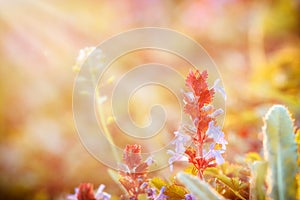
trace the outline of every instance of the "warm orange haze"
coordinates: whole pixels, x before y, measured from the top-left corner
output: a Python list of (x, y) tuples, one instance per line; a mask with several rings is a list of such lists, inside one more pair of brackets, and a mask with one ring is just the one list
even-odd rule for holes
[[(190, 179), (179, 172), (185, 171), (213, 186), (218, 186), (216, 194), (231, 199), (248, 199), (252, 194), (262, 199), (266, 196), (274, 197), (276, 189), (271, 186), (253, 193), (249, 190), (254, 190), (250, 183), (253, 177), (259, 177), (262, 172), (268, 173), (277, 166), (269, 166), (268, 171), (263, 171), (263, 161), (253, 166), (254, 161), (273, 160), (279, 159), (263, 152), (274, 150), (268, 134), (275, 123), (282, 123), (285, 131), (277, 132), (291, 132), (291, 136), (279, 137), (277, 141), (285, 148), (288, 138), (299, 145), (300, 109), (300, 2), (295, 0), (252, 1), (238, 0), (165, 1), (153, 0), (116, 1), (74, 0), (59, 1), (55, 0), (33, 1), (12, 0), (0, 2), (0, 191), (0, 199), (56, 200), (65, 199), (79, 186), (91, 196), (96, 195), (98, 199), (116, 199), (134, 196), (139, 198), (164, 199), (174, 191), (178, 198), (194, 199), (197, 194), (187, 186)], [(154, 49), (139, 49), (123, 55), (114, 60), (99, 81), (96, 77), (93, 84), (97, 85), (96, 100), (91, 107), (96, 109), (96, 123), (101, 126), (107, 143), (115, 145), (117, 150), (106, 147), (105, 140), (85, 140), (95, 149), (102, 148), (98, 155), (92, 155), (78, 134), (79, 125), (74, 121), (74, 87), (88, 51), (87, 47), (95, 47), (112, 36), (129, 30), (144, 27), (157, 27), (171, 29), (188, 37), (202, 46), (213, 61), (218, 73), (212, 73), (203, 62), (198, 73), (189, 61), (171, 52)], [(173, 133), (182, 130), (181, 121), (186, 117), (193, 126), (182, 129), (190, 134), (196, 133), (189, 140), (196, 148), (188, 148), (186, 143), (169, 143), (173, 139), (180, 136)], [(131, 86), (127, 80), (134, 80), (139, 83), (152, 77), (164, 83), (170, 83), (170, 88), (162, 84), (145, 84), (128, 91)], [(136, 75), (135, 67), (144, 65), (151, 62), (157, 71)], [(136, 163), (118, 172), (110, 168), (110, 163)], [(164, 126), (155, 133), (141, 131), (153, 122)], [(285, 153), (291, 155), (296, 163), (299, 150), (293, 142), (291, 151), (284, 149)], [(298, 188), (293, 176), (292, 186), (279, 188), (285, 190), (277, 194), (294, 194), (291, 188)], [(123, 45), (139, 41), (138, 37), (134, 40), (124, 40), (111, 48), (114, 53)], [(226, 99), (214, 89), (217, 78), (226, 93)], [(138, 176), (142, 181), (136, 190), (129, 183), (131, 179), (136, 181)], [(280, 105), (268, 111), (274, 104), (282, 104), (290, 111), (292, 121), (285, 122), (291, 117)], [(136, 132), (126, 133), (130, 123), (139, 127)], [(186, 50), (195, 58), (203, 58), (203, 53)], [(183, 41), (172, 41), (184, 49), (187, 45)], [(175, 147), (182, 148), (181, 153), (187, 157), (178, 157)], [(199, 94), (193, 91), (193, 84), (198, 86)], [(284, 156), (282, 164), (290, 163), (288, 158)], [(222, 108), (222, 112), (213, 116), (217, 108)], [(76, 193), (69, 199), (80, 199)], [(162, 36), (158, 35), (162, 43), (167, 42)], [(260, 184), (265, 185), (270, 183), (262, 179)], [(130, 72), (133, 78), (123, 77)], [(230, 179), (234, 180), (231, 185), (225, 181)], [(171, 163), (170, 158), (181, 161)], [(132, 151), (136, 151), (137, 157), (131, 155)], [(106, 58), (99, 57), (99, 64)], [(140, 171), (131, 172), (138, 166)], [(214, 103), (215, 110), (208, 105)], [(106, 161), (100, 163), (99, 157)], [(127, 103), (126, 96), (131, 95)], [(170, 90), (171, 86), (177, 91)], [(157, 168), (163, 169), (150, 171)]]

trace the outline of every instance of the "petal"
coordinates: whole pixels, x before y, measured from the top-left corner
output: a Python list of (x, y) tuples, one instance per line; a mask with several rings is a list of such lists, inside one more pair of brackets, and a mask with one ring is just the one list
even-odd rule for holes
[(213, 89), (218, 92), (223, 96), (224, 100), (228, 99), (227, 98), (226, 93), (223, 87), (221, 86), (219, 86), (220, 79), (216, 79), (213, 86), (212, 85), (212, 89)]
[(103, 185), (102, 183), (98, 188), (96, 193), (95, 196), (96, 199), (100, 199), (103, 195), (103, 191), (105, 187), (104, 183)]

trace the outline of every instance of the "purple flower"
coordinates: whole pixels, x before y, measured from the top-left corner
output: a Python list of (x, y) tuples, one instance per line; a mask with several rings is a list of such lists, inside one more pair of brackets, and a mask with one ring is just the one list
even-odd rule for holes
[(67, 200), (77, 200), (77, 195), (79, 191), (79, 188), (76, 187), (75, 189), (75, 193), (73, 194), (71, 194), (67, 195)]
[(164, 196), (165, 187), (163, 186), (160, 191), (160, 193), (153, 199), (156, 200), (164, 200), (169, 197), (165, 195)]
[(78, 196), (80, 192), (80, 190), (84, 190), (84, 192), (87, 188), (90, 192), (90, 193), (84, 195), (92, 195), (87, 198), (92, 198), (96, 200), (109, 200), (111, 197), (111, 195), (103, 191), (105, 187), (105, 185), (101, 184), (98, 189), (95, 195), (94, 195), (93, 191), (93, 187), (92, 184), (84, 184), (86, 183), (79, 185), (79, 188), (75, 188), (75, 194), (68, 195), (67, 198), (69, 200), (78, 200)]
[(222, 145), (222, 149), (225, 150), (226, 150), (226, 144), (228, 144), (228, 143), (224, 138), (224, 133), (222, 132), (220, 127), (214, 125), (215, 123), (214, 121), (210, 121), (209, 124), (208, 128), (206, 132), (206, 133), (208, 137), (213, 139), (215, 143), (221, 144)]
[(186, 194), (185, 196), (185, 200), (196, 200), (196, 197), (194, 195), (190, 194)]
[(148, 199), (154, 199), (155, 198), (156, 190), (153, 188), (148, 188), (147, 191), (147, 195)]
[(171, 155), (171, 156), (168, 161), (168, 162), (170, 166), (170, 171), (173, 171), (173, 163), (176, 161), (188, 161), (188, 158), (182, 153), (178, 153), (171, 150), (167, 150), (167, 153)]
[(213, 149), (215, 148), (215, 144), (211, 144), (210, 147), (209, 153), (208, 151), (205, 155), (206, 158), (214, 158), (216, 159), (216, 163), (219, 164), (225, 163), (224, 162), (224, 158), (222, 157), (222, 153), (226, 152), (225, 151), (224, 149), (219, 150)]
[(148, 199), (161, 200), (165, 200), (165, 199), (169, 197), (165, 195), (164, 196), (165, 187), (163, 186), (160, 191), (158, 195), (156, 195), (156, 189), (152, 188), (149, 188), (147, 191), (147, 195)]
[(105, 185), (103, 184), (101, 184), (98, 189), (95, 195), (96, 200), (109, 200), (111, 197), (111, 195), (105, 192), (103, 192), (103, 191), (105, 187)]
[(167, 153), (171, 155), (171, 156), (169, 159), (170, 171), (173, 171), (173, 163), (176, 161), (188, 161), (188, 158), (185, 156), (184, 155), (185, 150), (186, 150), (185, 146), (188, 141), (190, 140), (190, 136), (180, 133), (182, 132), (176, 131), (173, 133), (175, 134), (175, 138), (172, 144), (175, 144), (175, 151), (171, 150), (167, 150)]
[(171, 143), (174, 144), (175, 144), (175, 152), (180, 153), (184, 153), (185, 151), (185, 147), (186, 143), (190, 140), (190, 136), (189, 136), (178, 131), (176, 131), (174, 132), (175, 136), (175, 140)]
[(212, 117), (210, 118), (215, 118), (220, 115), (224, 113), (224, 111), (220, 108), (216, 110), (208, 116)]
[(212, 87), (213, 89), (221, 94), (226, 101), (227, 98), (226, 93), (223, 87), (219, 86), (220, 79), (216, 79), (218, 80), (215, 80), (214, 85)]
[(149, 166), (154, 163), (153, 157), (151, 156), (150, 156), (146, 159), (145, 163)]

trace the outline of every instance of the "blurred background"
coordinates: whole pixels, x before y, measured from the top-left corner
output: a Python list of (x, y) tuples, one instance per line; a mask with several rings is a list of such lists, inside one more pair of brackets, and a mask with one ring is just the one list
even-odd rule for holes
[[(0, 4), (0, 166), (0, 199), (64, 199), (66, 194), (73, 193), (73, 189), (81, 182), (91, 182), (96, 186), (103, 183), (107, 186), (106, 191), (117, 196), (122, 192), (114, 184), (107, 172), (107, 168), (91, 156), (81, 144), (74, 125), (72, 110), (72, 91), (76, 73), (73, 69), (79, 50), (85, 47), (95, 46), (112, 35), (134, 28), (149, 26), (171, 28), (189, 36), (194, 39), (204, 47), (216, 63), (221, 74), (227, 95), (224, 131), (229, 142), (226, 160), (239, 163), (247, 152), (260, 152), (262, 143), (260, 133), (263, 122), (261, 118), (272, 104), (279, 103), (286, 105), (292, 111), (296, 126), (300, 127), (300, 27), (299, 14), (300, 2), (296, 0), (269, 0), (263, 1), (249, 0), (191, 0), (185, 1), (171, 0), (163, 1), (157, 0), (107, 1), (85, 0), (62, 1), (54, 0), (33, 1), (15, 0), (8, 1), (2, 0)], [(120, 68), (151, 61), (160, 57), (148, 52), (144, 52), (118, 62)], [(134, 119), (144, 123), (144, 110), (133, 104), (131, 110)], [(174, 116), (168, 123), (170, 136), (178, 127), (178, 119)], [(165, 97), (163, 91), (156, 94), (164, 103), (172, 105), (173, 96)], [(183, 61), (170, 59), (173, 66)], [(123, 147), (126, 141), (119, 140), (118, 146)], [(134, 101), (145, 95), (141, 92)], [(151, 144), (145, 143), (143, 148), (151, 147)], [(115, 129), (110, 127), (112, 134), (116, 134)], [(111, 86), (105, 86), (108, 91)], [(108, 78), (108, 83), (112, 81)]]

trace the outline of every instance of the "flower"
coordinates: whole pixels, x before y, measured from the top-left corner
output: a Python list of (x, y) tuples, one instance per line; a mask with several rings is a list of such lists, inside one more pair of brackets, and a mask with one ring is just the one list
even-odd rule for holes
[(145, 194), (149, 193), (149, 186), (147, 176), (148, 171), (148, 167), (154, 162), (152, 156), (148, 157), (145, 161), (142, 161), (141, 150), (141, 146), (136, 144), (132, 145), (126, 145), (126, 146), (123, 152), (123, 161), (124, 163), (119, 164), (119, 171), (120, 177), (119, 181), (126, 190), (128, 194), (127, 195), (126, 199), (138, 199), (139, 194)]
[(213, 158), (215, 159), (217, 164), (221, 164), (224, 163), (224, 159), (221, 154), (224, 153), (225, 150), (221, 149), (222, 150), (215, 149), (215, 144), (211, 144), (210, 149), (210, 151), (204, 156), (207, 158)]
[(81, 183), (78, 188), (75, 188), (75, 194), (69, 195), (67, 197), (68, 200), (109, 200), (111, 197), (111, 195), (103, 191), (105, 187), (105, 185), (101, 184), (98, 189), (95, 195), (94, 196), (93, 184), (89, 183)]
[(141, 146), (136, 144), (132, 145), (126, 145), (123, 155), (123, 160), (128, 166), (131, 169), (135, 167), (140, 164), (141, 160), (142, 160), (141, 153)]
[(176, 161), (188, 161), (187, 157), (184, 155), (184, 151), (183, 153), (175, 152), (171, 150), (167, 150), (167, 152), (170, 156), (171, 154), (171, 156), (168, 161), (170, 167), (170, 171), (173, 171), (174, 167), (173, 168), (173, 163)]
[(179, 131), (175, 131), (174, 133), (175, 137), (174, 142), (173, 140), (172, 144), (175, 144), (175, 151), (171, 150), (169, 150), (166, 152), (172, 156), (169, 159), (170, 171), (173, 171), (173, 163), (176, 161), (187, 161), (187, 157), (185, 155), (184, 157), (185, 148), (186, 150), (185, 146), (190, 139), (191, 139), (190, 136), (187, 135), (182, 133)]
[(196, 200), (196, 197), (194, 195), (190, 194), (186, 194), (185, 196), (185, 200)]
[(206, 133), (208, 137), (213, 139), (215, 143), (220, 144), (222, 145), (222, 149), (225, 150), (226, 150), (226, 144), (228, 144), (228, 143), (224, 138), (224, 133), (222, 132), (220, 127), (219, 126), (215, 126), (215, 122), (214, 121), (211, 121), (210, 123), (209, 121), (209, 125), (207, 130)]
[[(223, 109), (215, 109), (212, 103), (215, 92), (219, 92), (225, 95), (225, 90), (218, 85), (219, 80), (215, 81), (214, 86), (209, 89), (207, 81), (208, 75), (207, 70), (200, 73), (197, 69), (196, 72), (190, 71), (186, 79), (186, 86), (191, 90), (183, 94), (184, 108), (184, 112), (189, 115), (193, 123), (193, 128), (186, 125), (181, 125), (181, 127), (185, 127), (185, 130), (181, 128), (182, 129), (173, 133), (177, 136), (173, 142), (175, 146), (175, 151), (169, 150), (166, 152), (172, 156), (169, 159), (170, 169), (173, 170), (173, 162), (184, 158), (188, 158), (188, 162), (192, 163), (197, 170), (200, 178), (202, 178), (204, 170), (208, 167), (212, 167), (216, 165), (224, 162), (222, 155), (225, 151), (227, 142), (224, 138), (224, 134), (219, 126), (218, 127), (216, 117), (223, 113)], [(187, 143), (192, 138), (193, 145), (187, 145)], [(187, 156), (182, 155), (183, 153)]]
[(221, 94), (226, 101), (227, 98), (226, 93), (223, 87), (219, 86), (220, 79), (219, 79), (215, 80), (215, 81), (212, 88), (213, 89)]
[(76, 63), (73, 68), (74, 71), (80, 71), (80, 69), (83, 64), (91, 53), (97, 48), (94, 47), (87, 47), (85, 48), (80, 50), (79, 53), (79, 54), (76, 60)]
[(98, 189), (95, 195), (95, 197), (97, 200), (100, 199), (98, 200), (102, 199), (105, 200), (109, 200), (111, 197), (111, 195), (105, 192), (103, 192), (103, 191), (105, 187), (105, 185), (103, 184), (101, 184)]
[(169, 197), (165, 195), (164, 196), (165, 187), (163, 186), (160, 191), (158, 195), (153, 199), (156, 200), (164, 200)]

